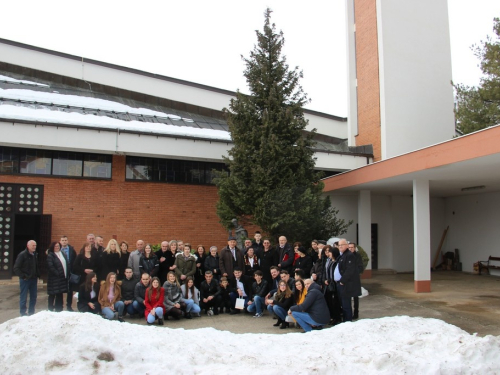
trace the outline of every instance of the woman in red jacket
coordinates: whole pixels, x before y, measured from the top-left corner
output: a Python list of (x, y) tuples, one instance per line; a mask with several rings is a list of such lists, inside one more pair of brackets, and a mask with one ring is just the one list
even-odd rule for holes
[(151, 286), (147, 288), (145, 295), (145, 308), (146, 306), (145, 314), (146, 320), (149, 325), (154, 323), (157, 318), (158, 320), (158, 324), (163, 326), (163, 320), (165, 309), (163, 306), (164, 296), (164, 288), (160, 286), (160, 281), (158, 277), (153, 277), (151, 284)]

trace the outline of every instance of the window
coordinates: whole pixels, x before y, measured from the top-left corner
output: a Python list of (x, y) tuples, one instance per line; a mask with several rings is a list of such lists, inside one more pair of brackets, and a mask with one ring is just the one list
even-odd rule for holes
[(19, 173), (19, 154), (18, 149), (14, 148), (6, 147), (0, 147), (0, 173)]
[(52, 171), (52, 156), (50, 151), (43, 150), (29, 149), (24, 149), (20, 151), (20, 173), (33, 174), (50, 175)]
[(13, 148), (0, 146), (0, 173), (9, 174), (27, 174), (95, 178), (111, 178), (112, 155), (88, 154), (72, 152)]
[(66, 152), (59, 152), (57, 151), (53, 153), (53, 175), (68, 176), (82, 176), (82, 164), (83, 154), (78, 153)]
[(196, 161), (165, 159), (158, 159), (138, 157), (127, 157), (126, 162), (126, 180), (137, 180), (167, 182), (173, 182), (195, 184), (213, 184), (214, 175), (213, 170), (226, 171), (225, 163), (216, 163)]

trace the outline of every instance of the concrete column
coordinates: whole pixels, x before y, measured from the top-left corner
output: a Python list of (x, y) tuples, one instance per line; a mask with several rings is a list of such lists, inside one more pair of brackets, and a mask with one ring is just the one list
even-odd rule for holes
[(359, 245), (363, 247), (363, 248), (369, 256), (370, 260), (362, 276), (364, 278), (371, 278), (372, 274), (371, 259), (371, 214), (371, 194), (369, 190), (363, 190), (359, 192), (358, 203), (358, 237)]
[(430, 259), (431, 255), (430, 242), (430, 211), (429, 184), (429, 180), (413, 180), (413, 202), (414, 224), (414, 284), (415, 292), (419, 293), (431, 291)]

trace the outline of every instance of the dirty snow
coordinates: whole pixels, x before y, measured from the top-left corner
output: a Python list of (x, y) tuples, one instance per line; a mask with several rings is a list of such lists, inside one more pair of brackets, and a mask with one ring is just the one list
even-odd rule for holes
[(67, 374), (169, 374), (253, 374), (257, 373), (276, 374), (332, 373), (353, 374), (494, 374), (500, 372), (500, 337), (478, 337), (437, 319), (415, 318), (404, 316), (376, 319), (365, 319), (310, 333), (291, 333), (284, 335), (262, 334), (235, 334), (210, 328), (190, 330), (168, 328), (168, 320), (165, 327), (137, 325), (104, 320), (92, 314), (56, 313), (44, 311), (30, 317), (16, 318), (0, 325), (0, 340), (3, 344), (0, 358), (1, 374), (36, 374), (40, 373)]

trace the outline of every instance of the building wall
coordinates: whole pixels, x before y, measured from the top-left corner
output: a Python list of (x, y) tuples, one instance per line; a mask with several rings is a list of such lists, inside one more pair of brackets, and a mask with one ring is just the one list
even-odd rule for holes
[(479, 260), (487, 260), (489, 256), (500, 256), (500, 231), (494, 230), (500, 221), (500, 192), (493, 193), (476, 194), (458, 197), (450, 197), (445, 199), (445, 222), (449, 227), (449, 231), (443, 252), (449, 251), (453, 252), (458, 248), (463, 271), (469, 272), (473, 272), (473, 264)]
[(455, 135), (451, 61), (451, 52), (449, 30), (447, 0), (376, 0), (380, 88), (380, 101), (382, 140), (382, 159), (388, 158), (451, 139)]
[[(86, 234), (93, 233), (104, 237), (106, 243), (115, 234), (119, 240), (127, 240), (132, 247), (139, 238), (156, 245), (163, 240), (181, 239), (194, 245), (202, 244), (207, 247), (214, 245), (220, 247), (226, 245), (228, 232), (219, 224), (215, 206), (218, 199), (216, 186), (156, 183), (144, 182), (125, 182), (125, 156), (113, 155), (112, 180), (71, 179), (48, 177), (12, 175), (0, 175), (0, 182), (39, 184), (44, 185), (44, 214), (53, 214), (52, 235), (54, 240), (64, 234), (68, 236), (71, 244), (79, 248), (86, 239)], [(247, 228), (249, 234), (253, 235), (254, 228)]]
[(356, 66), (357, 98), (357, 135), (355, 135), (355, 141), (356, 145), (361, 145), (372, 144), (374, 152), (374, 161), (380, 160), (382, 156), (381, 147), (380, 93), (379, 78), (379, 67), (377, 43), (377, 23), (376, 0), (354, 0), (354, 6)]

